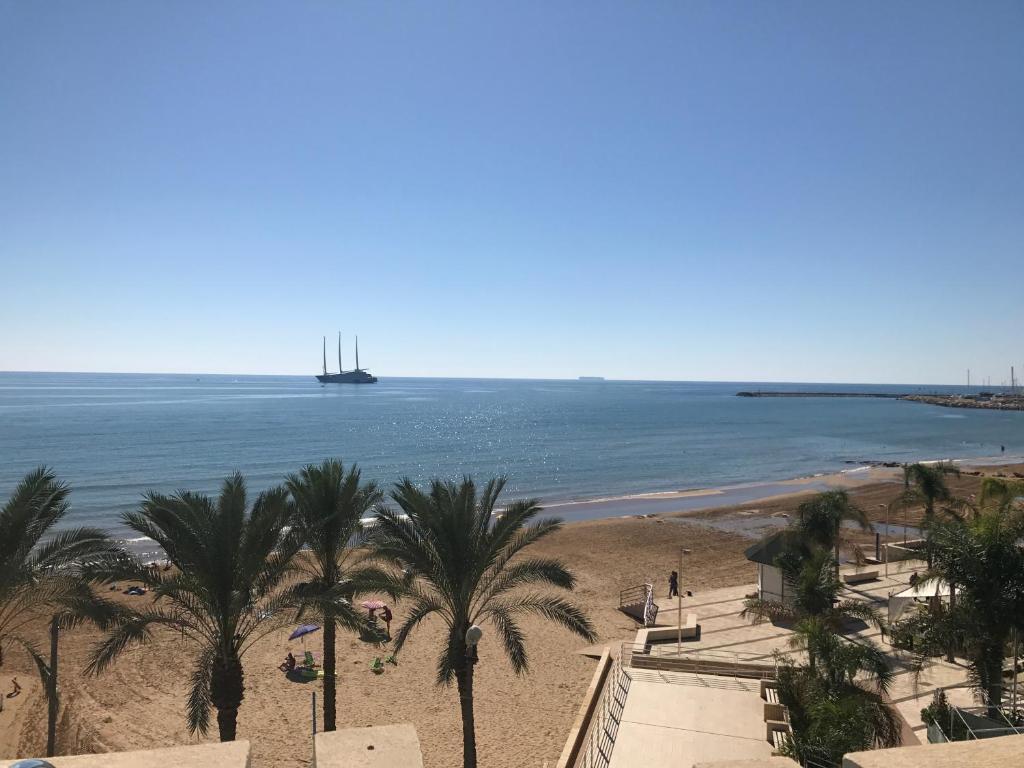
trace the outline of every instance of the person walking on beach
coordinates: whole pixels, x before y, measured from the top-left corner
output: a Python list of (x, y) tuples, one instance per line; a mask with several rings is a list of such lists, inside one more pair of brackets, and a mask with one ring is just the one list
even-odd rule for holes
[(669, 577), (669, 594), (668, 596), (670, 599), (679, 595), (678, 582), (678, 572), (673, 570)]
[(393, 616), (392, 612), (389, 606), (385, 605), (382, 610), (381, 617), (385, 623), (388, 641), (391, 639), (391, 635), (390, 626)]

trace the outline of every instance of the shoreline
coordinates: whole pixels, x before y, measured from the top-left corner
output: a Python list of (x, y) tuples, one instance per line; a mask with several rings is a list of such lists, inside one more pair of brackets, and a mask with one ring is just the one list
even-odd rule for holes
[[(604, 496), (588, 499), (572, 499), (541, 504), (544, 516), (559, 517), (566, 523), (634, 517), (697, 514), (745, 504), (777, 501), (788, 497), (840, 488), (853, 489), (867, 485), (901, 482), (900, 464), (895, 462), (865, 462), (844, 470), (781, 479), (669, 491), (654, 491), (635, 494)], [(998, 466), (1024, 463), (1024, 455), (950, 459), (922, 459), (920, 463), (928, 464), (946, 461), (965, 468)], [(152, 548), (155, 543), (146, 537), (120, 538), (130, 551), (148, 564), (162, 560), (163, 552)], [(364, 518), (363, 523), (370, 523), (373, 518)]]

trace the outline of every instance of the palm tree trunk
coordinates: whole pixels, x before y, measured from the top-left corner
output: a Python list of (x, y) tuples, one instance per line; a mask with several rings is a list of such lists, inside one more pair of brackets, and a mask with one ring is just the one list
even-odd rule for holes
[(457, 671), (457, 684), (460, 702), (463, 731), (463, 741), (464, 755), (463, 768), (476, 768), (477, 763), (473, 692), (473, 680), (475, 660), (467, 660), (463, 668)]
[(225, 656), (219, 655), (214, 662), (211, 678), (211, 701), (216, 709), (220, 742), (235, 741), (237, 726), (237, 713), (244, 696), (244, 675), (240, 660), (235, 649), (231, 648)]
[(324, 620), (324, 650), (323, 667), (324, 675), (323, 698), (323, 731), (332, 731), (336, 730), (336, 681), (335, 677), (336, 667), (336, 621), (331, 613), (325, 611)]
[[(956, 607), (955, 592), (955, 586), (953, 583), (949, 583), (950, 596), (948, 609), (950, 613), (953, 613)], [(955, 663), (955, 641), (951, 640), (948, 648), (947, 649), (946, 661), (949, 663)]]
[(50, 652), (49, 673), (47, 679), (48, 712), (46, 757), (54, 756), (56, 748), (56, 728), (59, 704), (57, 696), (58, 648), (59, 626), (55, 618), (50, 625)]
[(998, 712), (1002, 702), (1003, 685), (1002, 680), (1002, 671), (1004, 642), (997, 645), (993, 645), (989, 650), (986, 661), (987, 668), (987, 683), (986, 690), (991, 717), (998, 717)]

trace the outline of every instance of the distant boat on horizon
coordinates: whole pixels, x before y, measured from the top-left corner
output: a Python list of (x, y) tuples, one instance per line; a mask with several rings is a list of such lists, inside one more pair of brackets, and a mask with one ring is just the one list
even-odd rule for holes
[(326, 363), (326, 336), (323, 337), (323, 373), (315, 376), (321, 384), (331, 383), (370, 384), (377, 383), (378, 379), (367, 371), (360, 368), (359, 361), (358, 336), (355, 337), (355, 369), (348, 371), (343, 370), (341, 354), (341, 332), (338, 336), (338, 357), (339, 373), (328, 373)]
[(606, 381), (605, 377), (601, 376), (579, 376), (577, 381), (586, 382), (602, 382)]

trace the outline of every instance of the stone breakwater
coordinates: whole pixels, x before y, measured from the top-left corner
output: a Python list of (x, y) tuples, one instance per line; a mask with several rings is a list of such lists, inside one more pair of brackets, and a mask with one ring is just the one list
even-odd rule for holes
[(1024, 411), (1024, 395), (1012, 394), (947, 395), (941, 394), (904, 394), (880, 392), (792, 392), (770, 391), (739, 391), (736, 396), (755, 398), (765, 397), (778, 398), (874, 398), (895, 399), (946, 407), (997, 410)]
[(994, 395), (990, 397), (946, 395), (906, 395), (900, 399), (945, 407), (999, 410), (1024, 411), (1024, 395)]

